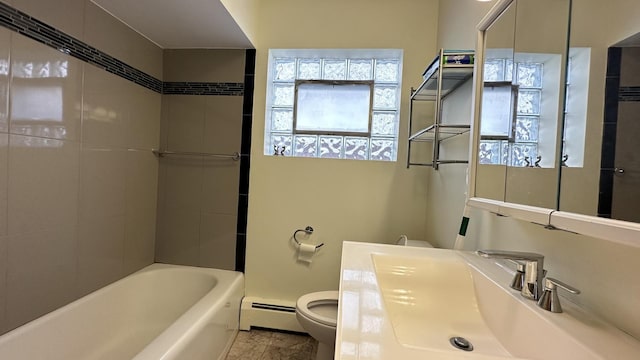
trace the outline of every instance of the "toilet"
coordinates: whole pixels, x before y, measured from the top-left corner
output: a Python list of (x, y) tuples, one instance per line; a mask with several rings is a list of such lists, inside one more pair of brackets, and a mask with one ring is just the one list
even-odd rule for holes
[[(333, 360), (334, 358), (338, 309), (338, 291), (321, 291), (303, 295), (296, 301), (296, 318), (305, 331), (319, 342), (318, 350), (316, 360)], [(410, 240), (404, 235), (402, 235), (396, 244), (402, 246), (427, 247), (433, 247), (429, 242), (417, 240)]]
[(316, 360), (330, 360), (334, 359), (334, 352), (336, 336), (336, 327), (338, 311), (338, 291), (322, 291), (303, 295), (296, 301), (296, 317), (301, 326), (314, 338), (319, 342), (318, 350)]
[(399, 239), (397, 240), (396, 244), (402, 246), (425, 247), (428, 248), (433, 248), (433, 247), (429, 242), (420, 240), (409, 240), (406, 235), (401, 235)]

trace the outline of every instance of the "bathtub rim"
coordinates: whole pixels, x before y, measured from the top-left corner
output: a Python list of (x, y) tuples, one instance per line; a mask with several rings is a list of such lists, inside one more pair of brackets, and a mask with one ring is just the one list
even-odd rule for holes
[[(142, 274), (174, 269), (190, 271), (208, 274), (216, 277), (216, 284), (194, 303), (172, 323), (159, 334), (148, 344), (135, 355), (134, 359), (151, 347), (154, 347), (160, 337), (167, 338), (165, 334), (171, 329), (175, 327), (179, 321), (181, 325), (187, 322), (183, 318), (188, 314), (193, 313), (194, 308), (201, 309), (207, 306), (204, 302), (205, 298), (211, 300), (213, 294), (218, 295), (222, 286), (226, 287), (223, 293), (226, 296), (230, 296), (233, 289), (241, 289), (240, 302), (244, 294), (244, 274), (236, 271), (201, 267), (160, 263), (152, 263), (113, 282), (91, 292), (73, 301), (47, 313), (18, 327), (0, 335), (0, 347), (25, 334), (37, 328), (42, 324), (52, 321), (70, 311), (120, 286), (130, 278)], [(210, 315), (214, 308), (219, 309), (218, 305), (208, 310), (205, 314)], [(167, 352), (173, 351), (177, 344), (173, 344)], [(196, 326), (197, 321), (195, 321), (192, 326)], [(166, 358), (164, 356), (157, 359)], [(192, 318), (191, 315), (186, 318)]]

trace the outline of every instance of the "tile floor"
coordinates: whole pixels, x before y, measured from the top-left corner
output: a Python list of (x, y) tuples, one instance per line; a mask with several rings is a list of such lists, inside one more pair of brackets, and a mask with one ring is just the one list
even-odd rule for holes
[(254, 329), (250, 331), (240, 331), (237, 336), (225, 360), (314, 360), (317, 350), (317, 341), (311, 337), (305, 334), (292, 333), (275, 331), (267, 329)]

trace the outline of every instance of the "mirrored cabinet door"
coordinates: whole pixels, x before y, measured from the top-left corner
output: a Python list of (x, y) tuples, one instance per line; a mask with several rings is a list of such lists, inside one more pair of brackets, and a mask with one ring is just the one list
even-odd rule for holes
[(560, 166), (561, 132), (564, 113), (564, 96), (570, 13), (570, 0), (517, 0), (513, 83), (517, 90), (517, 101), (513, 131), (513, 136), (508, 143), (508, 158), (505, 197), (506, 202), (522, 204), (554, 209), (557, 207), (557, 197)]
[(612, 1), (607, 3), (606, 11), (619, 19), (621, 23), (614, 26), (603, 16), (593, 16), (597, 6), (589, 2), (574, 2), (573, 8), (569, 54), (569, 72), (567, 84), (567, 114), (565, 122), (563, 156), (565, 160), (562, 169), (559, 210), (569, 212), (640, 223), (640, 120), (640, 41), (640, 24), (621, 15), (639, 7), (634, 5), (632, 10), (624, 1)]
[(484, 33), (484, 47), (482, 94), (482, 101), (479, 127), (480, 131), (475, 183), (476, 189), (475, 196), (488, 199), (505, 201), (506, 170), (508, 159), (508, 153), (505, 146), (512, 135), (512, 125), (517, 93), (514, 89), (512, 82), (516, 18), (516, 6), (513, 2), (490, 26)]
[(561, 147), (565, 92), (565, 80), (568, 40), (570, 0), (514, 0), (503, 13), (484, 33), (485, 51), (483, 67), (483, 78), (478, 159), (475, 196), (514, 203), (556, 209), (557, 201)]

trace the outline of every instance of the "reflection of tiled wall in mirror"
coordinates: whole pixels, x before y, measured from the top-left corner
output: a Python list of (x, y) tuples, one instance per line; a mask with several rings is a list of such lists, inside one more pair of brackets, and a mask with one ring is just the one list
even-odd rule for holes
[(602, 161), (598, 212), (600, 216), (629, 221), (640, 222), (640, 214), (637, 210), (640, 194), (637, 190), (640, 186), (640, 157), (638, 153), (637, 138), (640, 133), (640, 124), (637, 120), (637, 115), (640, 111), (640, 48), (634, 47), (610, 48), (609, 53), (605, 103), (605, 120), (603, 138)]

